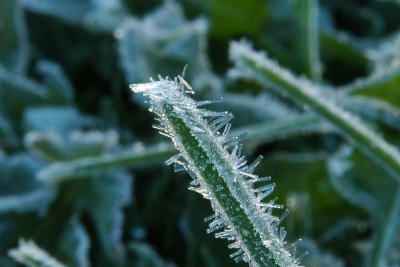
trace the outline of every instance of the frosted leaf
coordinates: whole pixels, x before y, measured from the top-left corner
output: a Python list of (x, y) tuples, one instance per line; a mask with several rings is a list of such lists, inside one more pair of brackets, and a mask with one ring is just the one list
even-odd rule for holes
[[(203, 18), (199, 18), (189, 21), (185, 18), (182, 9), (180, 5), (174, 1), (166, 1), (162, 6), (149, 13), (142, 19), (130, 18), (125, 20), (117, 30), (118, 42), (118, 50), (122, 68), (125, 73), (126, 79), (129, 83), (146, 82), (151, 77), (157, 77), (158, 74), (168, 75), (172, 76), (181, 71), (183, 66), (187, 64), (191, 67), (187, 73), (187, 77), (194, 80), (193, 84), (198, 90), (210, 92), (221, 89), (221, 81), (212, 73), (207, 53), (207, 40), (206, 35), (208, 28), (208, 24), (207, 20)], [(144, 104), (143, 98), (138, 95), (134, 95), (134, 97), (140, 105)]]
[(8, 69), (10, 72), (21, 75), (24, 75), (26, 71), (30, 55), (29, 38), (26, 25), (25, 15), (20, 1), (14, 0), (3, 0), (1, 4), (0, 13), (0, 25), (2, 25), (2, 40), (0, 44), (0, 61), (4, 67)]
[(99, 0), (61, 0), (56, 3), (51, 0), (22, 0), (23, 6), (29, 11), (41, 14), (53, 16), (67, 23), (74, 25), (82, 26), (90, 30), (105, 32), (110, 33), (120, 24), (127, 13), (124, 9), (122, 3), (118, 0), (111, 1)]
[(60, 160), (64, 160), (67, 156), (65, 152), (66, 148), (64, 141), (59, 135), (54, 132), (42, 133), (33, 132), (29, 132), (29, 133), (25, 135), (24, 141), (25, 145), (30, 152), (35, 155), (45, 160), (52, 161)]
[(175, 267), (176, 265), (168, 261), (166, 261), (160, 257), (152, 247), (146, 243), (140, 242), (131, 242), (128, 247), (129, 247), (130, 252), (131, 251), (136, 255), (135, 260), (132, 264), (134, 265), (132, 266), (143, 267), (151, 266), (164, 267)]
[(94, 222), (99, 239), (107, 257), (117, 261), (124, 257), (124, 248), (122, 245), (122, 226), (124, 222), (124, 216), (122, 209), (131, 202), (132, 188), (132, 178), (126, 171), (107, 171), (96, 177), (91, 177), (86, 184), (85, 190), (84, 194), (81, 194), (78, 200), (82, 207), (88, 211)]
[[(252, 266), (275, 264), (282, 266), (297, 266), (298, 262), (286, 249), (286, 242), (279, 238), (277, 229), (279, 218), (272, 215), (273, 210), (282, 208), (283, 206), (275, 203), (275, 199), (267, 202), (266, 198), (273, 192), (274, 184), (264, 184), (255, 189), (248, 180), (267, 182), (269, 178), (260, 178), (252, 172), (262, 158), (259, 158), (248, 167), (246, 157), (241, 155), (242, 147), (240, 143), (247, 134), (232, 136), (228, 133), (232, 116), (226, 112), (215, 112), (199, 108), (198, 103), (185, 94), (192, 93), (190, 85), (181, 77), (171, 80), (160, 77), (158, 81), (142, 84), (131, 84), (130, 89), (136, 93), (141, 93), (149, 99), (150, 106), (149, 110), (157, 115), (157, 119), (160, 123), (157, 127), (163, 135), (170, 137), (177, 148), (180, 152), (179, 156), (185, 160), (182, 165), (194, 179), (190, 184), (189, 189), (202, 194), (204, 198), (209, 199), (216, 215), (208, 218), (209, 224), (208, 233), (215, 232), (215, 237), (232, 240), (238, 250), (230, 256), (236, 261), (245, 260)], [(179, 161), (177, 155), (166, 161), (170, 163)], [(222, 136), (218, 130), (226, 127)]]
[(74, 97), (74, 89), (70, 81), (67, 77), (60, 65), (54, 62), (50, 61), (43, 60), (38, 62), (36, 66), (36, 70), (44, 77), (46, 85), (49, 89), (49, 94), (53, 94), (50, 96), (56, 101), (72, 102)]
[(73, 216), (68, 222), (66, 226), (60, 234), (60, 240), (57, 246), (57, 254), (61, 260), (70, 266), (85, 267), (89, 267), (89, 254), (90, 240), (88, 235), (85, 229), (76, 216)]
[(42, 216), (46, 213), (49, 205), (55, 198), (57, 194), (57, 190), (54, 188), (45, 188), (23, 193), (17, 194), (13, 194), (2, 196), (0, 196), (0, 214), (9, 212), (24, 213), (32, 211), (36, 211)]
[(42, 167), (42, 163), (36, 159), (26, 154), (17, 154), (7, 158), (0, 155), (0, 201), (0, 213), (5, 213), (14, 212), (18, 213), (37, 212), (39, 216), (45, 215), (50, 205), (57, 195), (57, 189), (54, 187), (47, 187), (36, 178), (35, 173)]
[(37, 266), (48, 267), (64, 267), (65, 265), (61, 263), (56, 259), (51, 256), (45, 251), (36, 245), (32, 240), (26, 241), (20, 238), (18, 248), (9, 250), (8, 255), (18, 262), (25, 265), (33, 267)]
[(32, 80), (25, 77), (21, 75), (16, 74), (9, 71), (2, 66), (0, 64), (0, 82), (5, 85), (13, 88), (17, 90), (21, 90), (24, 93), (26, 93), (31, 96), (37, 97), (40, 99), (42, 99), (47, 97), (47, 89), (43, 86)]
[(73, 131), (68, 137), (68, 142), (69, 144), (68, 149), (71, 157), (76, 158), (100, 155), (109, 151), (117, 145), (119, 136), (116, 131), (110, 130), (105, 132), (95, 131), (89, 131), (85, 132), (81, 131)]

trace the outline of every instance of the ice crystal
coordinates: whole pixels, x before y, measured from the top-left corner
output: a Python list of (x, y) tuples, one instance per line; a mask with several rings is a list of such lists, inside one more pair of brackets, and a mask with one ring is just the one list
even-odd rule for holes
[(228, 134), (231, 126), (229, 122), (233, 117), (229, 112), (218, 112), (200, 108), (204, 102), (198, 103), (186, 95), (195, 93), (181, 75), (172, 80), (159, 77), (158, 81), (151, 80), (151, 83), (133, 84), (129, 87), (136, 93), (141, 93), (150, 99), (150, 111), (156, 114), (159, 125), (154, 126), (164, 135), (171, 138), (179, 153), (166, 161), (167, 164), (176, 164), (186, 170), (194, 180), (190, 184), (189, 189), (198, 192), (211, 201), (215, 214), (205, 219), (209, 224), (208, 233), (215, 233), (215, 237), (226, 239), (232, 242), (228, 247), (235, 250), (230, 256), (237, 262), (243, 260), (253, 266), (266, 266), (270, 265), (287, 266), (297, 266), (300, 259), (291, 254), (285, 240), (285, 230), (278, 230), (281, 220), (273, 214), (273, 210), (283, 207), (275, 203), (276, 199), (268, 199), (275, 186), (275, 183), (266, 184), (271, 179), (267, 177), (260, 178), (252, 172), (263, 158), (259, 157), (252, 163), (248, 165), (246, 158), (241, 155), (242, 147), (240, 142), (246, 135), (232, 136)]

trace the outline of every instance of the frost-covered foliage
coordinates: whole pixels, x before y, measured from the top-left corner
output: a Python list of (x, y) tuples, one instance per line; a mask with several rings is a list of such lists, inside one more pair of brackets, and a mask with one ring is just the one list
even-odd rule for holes
[(19, 242), (18, 248), (10, 250), (9, 253), (10, 256), (20, 263), (32, 267), (38, 266), (49, 267), (61, 267), (66, 266), (60, 263), (54, 258), (53, 258), (44, 251), (37, 246), (33, 241), (26, 241), (22, 239)]
[(276, 199), (268, 199), (275, 186), (274, 182), (269, 184), (271, 177), (259, 177), (252, 172), (263, 158), (259, 157), (252, 163), (247, 165), (246, 157), (241, 155), (243, 135), (233, 136), (229, 134), (231, 126), (230, 122), (232, 115), (226, 112), (217, 112), (201, 108), (208, 101), (196, 102), (184, 94), (194, 93), (193, 89), (181, 76), (177, 76), (174, 81), (161, 78), (150, 83), (134, 84), (129, 87), (136, 93), (142, 93), (150, 98), (150, 111), (155, 113), (160, 124), (154, 126), (161, 134), (171, 138), (179, 153), (166, 160), (167, 165), (174, 164), (179, 168), (185, 169), (192, 177), (189, 189), (202, 194), (204, 198), (209, 199), (215, 214), (205, 219), (209, 224), (208, 233), (216, 232), (214, 237), (227, 239), (232, 242), (228, 247), (237, 250), (229, 256), (237, 262), (242, 260), (248, 262), (250, 266), (276, 265), (281, 266), (296, 266), (301, 262), (293, 255), (294, 251), (288, 251), (285, 239), (286, 231), (278, 226), (282, 220), (272, 214), (273, 210), (282, 206), (275, 203)]
[[(266, 266), (298, 264), (308, 266), (400, 266), (400, 235), (400, 159), (398, 133), (400, 129), (400, 16), (400, 5), (398, 0), (267, 0), (151, 0), (0, 0), (0, 266), (40, 265), (89, 267), (94, 266), (242, 266), (255, 265)], [(153, 118), (149, 108), (158, 113), (162, 132), (174, 140), (175, 145), (152, 129)], [(197, 93), (188, 97), (189, 85), (183, 79), (175, 81), (166, 78), (180, 74), (185, 65), (189, 65), (185, 78)], [(129, 84), (148, 83), (135, 88), (149, 96), (129, 92)], [(165, 78), (152, 83), (147, 82), (159, 75)], [(211, 237), (207, 232), (229, 241)], [(188, 187), (208, 198), (191, 192)], [(305, 253), (309, 254), (301, 260), (297, 259)]]

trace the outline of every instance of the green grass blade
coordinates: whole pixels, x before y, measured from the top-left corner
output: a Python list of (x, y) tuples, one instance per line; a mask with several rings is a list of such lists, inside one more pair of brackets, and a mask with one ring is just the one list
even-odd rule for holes
[(318, 88), (308, 80), (294, 76), (291, 72), (281, 67), (275, 62), (268, 58), (265, 54), (255, 52), (246, 43), (232, 42), (230, 50), (230, 55), (237, 67), (243, 71), (250, 72), (259, 79), (263, 80), (279, 92), (289, 94), (302, 105), (306, 104), (312, 108), (320, 115), (329, 121), (354, 141), (368, 157), (385, 168), (392, 177), (400, 182), (400, 154), (396, 147), (391, 145), (369, 128), (357, 117), (344, 110), (335, 100), (327, 96), (325, 88)]
[[(39, 172), (39, 177), (44, 181), (52, 183), (80, 177), (86, 176), (94, 172), (100, 172), (108, 169), (119, 168), (133, 168), (154, 163), (160, 163), (176, 153), (174, 147), (170, 145), (161, 144), (159, 145), (151, 146), (142, 151), (137, 151), (134, 149), (126, 149), (122, 151), (109, 154), (70, 161), (51, 164)], [(260, 141), (267, 142), (282, 138), (288, 138), (298, 135), (316, 132), (322, 133), (335, 131), (332, 127), (321, 121), (321, 119), (314, 115), (306, 115), (302, 116), (295, 116), (291, 118), (255, 124), (237, 129), (232, 134), (237, 135), (244, 132), (248, 134), (246, 140), (250, 142), (255, 141)]]
[(297, 21), (299, 25), (300, 31), (298, 32), (299, 40), (299, 46), (301, 50), (302, 62), (304, 67), (304, 71), (307, 76), (308, 77), (313, 80), (319, 80), (321, 77), (321, 65), (319, 57), (319, 45), (318, 12), (318, 0), (293, 0), (294, 8), (296, 13)]

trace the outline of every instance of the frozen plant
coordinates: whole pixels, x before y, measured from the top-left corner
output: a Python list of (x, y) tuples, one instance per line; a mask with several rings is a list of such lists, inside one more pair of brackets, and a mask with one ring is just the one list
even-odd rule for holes
[(252, 164), (247, 164), (246, 158), (241, 155), (242, 147), (240, 142), (246, 135), (232, 136), (228, 133), (231, 127), (230, 121), (233, 117), (229, 112), (215, 112), (201, 107), (212, 102), (204, 101), (197, 102), (186, 95), (195, 93), (192, 88), (181, 75), (172, 80), (159, 77), (159, 81), (153, 81), (149, 83), (133, 84), (129, 87), (136, 93), (141, 93), (150, 99), (150, 111), (156, 114), (159, 124), (154, 126), (161, 134), (171, 138), (179, 153), (167, 160), (166, 164), (175, 164), (177, 170), (186, 170), (193, 179), (190, 183), (189, 189), (201, 193), (205, 199), (209, 199), (215, 214), (205, 219), (209, 224), (208, 233), (215, 232), (215, 237), (227, 239), (232, 242), (228, 247), (236, 251), (229, 256), (237, 262), (243, 260), (251, 266), (298, 266), (301, 257), (295, 258), (295, 244), (288, 246), (285, 240), (286, 230), (279, 226), (286, 213), (280, 218), (272, 214), (274, 210), (284, 207), (275, 203), (276, 199), (271, 199), (270, 195), (275, 187), (275, 183), (269, 183), (271, 177), (259, 177), (252, 173), (263, 157), (259, 156)]

